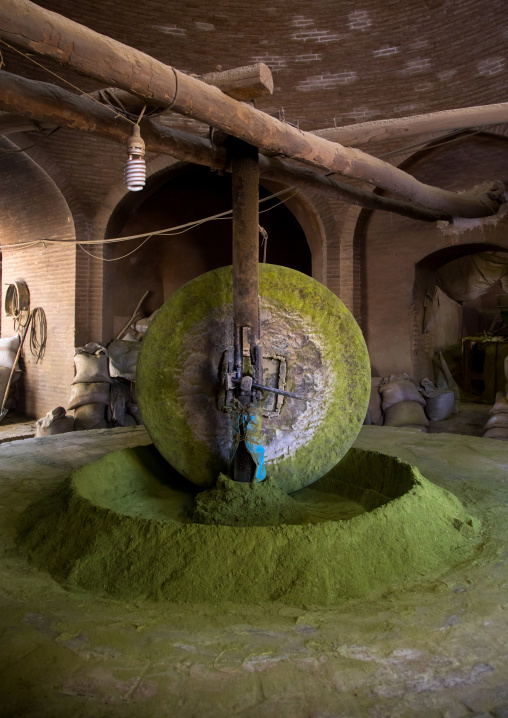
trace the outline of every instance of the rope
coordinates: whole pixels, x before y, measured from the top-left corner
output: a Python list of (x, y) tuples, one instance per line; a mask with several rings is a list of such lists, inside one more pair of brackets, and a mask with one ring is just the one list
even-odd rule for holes
[(175, 77), (175, 93), (173, 98), (170, 104), (166, 109), (165, 107), (165, 111), (167, 111), (171, 110), (174, 106), (176, 102), (178, 93), (178, 76), (176, 71), (174, 67), (172, 67), (173, 72)]
[(36, 307), (32, 313), (32, 322), (30, 330), (30, 351), (33, 356), (36, 357), (36, 364), (43, 359), (45, 353), (47, 340), (47, 322), (45, 312), (41, 307)]
[(267, 255), (268, 233), (260, 224), (259, 226), (259, 232), (261, 236), (261, 245), (263, 248), (263, 263), (266, 263)]

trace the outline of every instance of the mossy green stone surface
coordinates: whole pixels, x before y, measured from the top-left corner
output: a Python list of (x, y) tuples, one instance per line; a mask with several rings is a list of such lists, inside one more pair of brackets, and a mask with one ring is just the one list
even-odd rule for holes
[[(351, 446), (363, 423), (370, 391), (370, 368), (366, 346), (358, 325), (341, 301), (323, 285), (303, 274), (281, 266), (260, 265), (261, 326), (263, 353), (271, 357), (282, 357), (287, 363), (286, 389), (304, 397), (304, 401), (285, 399), (280, 413), (263, 419), (262, 437), (265, 448), (267, 473), (285, 493), (290, 493), (310, 484), (331, 469)], [(185, 285), (164, 304), (148, 329), (139, 358), (137, 372), (137, 393), (143, 418), (152, 440), (162, 454), (182, 475), (200, 486), (212, 487), (220, 473), (227, 474), (232, 436), (229, 415), (218, 409), (219, 367), (223, 353), (232, 343), (232, 267), (224, 267), (201, 276)]]
[[(226, 478), (215, 490), (197, 495), (197, 488), (171, 470), (151, 446), (115, 452), (74, 472), (54, 494), (31, 506), (19, 517), (19, 543), (32, 562), (71, 588), (79, 588), (123, 598), (143, 597), (153, 600), (219, 604), (230, 600), (251, 603), (281, 602), (291, 604), (334, 605), (351, 598), (366, 597), (371, 591), (406, 584), (428, 575), (436, 576), (471, 555), (480, 523), (466, 513), (457, 497), (427, 481), (415, 467), (386, 455), (354, 449), (323, 479), (289, 497), (272, 483), (236, 485), (228, 489)], [(231, 491), (234, 497), (229, 510), (223, 494)], [(197, 512), (207, 525), (194, 523), (193, 513)], [(221, 524), (237, 517), (239, 526)]]

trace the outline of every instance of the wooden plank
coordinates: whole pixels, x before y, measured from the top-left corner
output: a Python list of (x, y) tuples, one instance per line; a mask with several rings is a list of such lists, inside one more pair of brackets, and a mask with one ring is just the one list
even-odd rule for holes
[(303, 132), (223, 93), (218, 89), (162, 63), (145, 54), (36, 5), (28, 0), (0, 0), (0, 37), (8, 42), (53, 59), (82, 73), (95, 78), (107, 86), (114, 85), (148, 100), (168, 106), (176, 112), (203, 122), (256, 146), (265, 154), (293, 158), (312, 166), (329, 170), (375, 185), (426, 207), (462, 217), (479, 217), (493, 215), (500, 207), (505, 186), (500, 182), (492, 182), (488, 190), (478, 195), (458, 194), (424, 184), (397, 168), (356, 149), (347, 148), (307, 132)]
[(252, 100), (268, 94), (273, 94), (274, 86), (272, 74), (268, 66), (263, 63), (257, 63), (253, 65), (239, 67), (224, 71), (209, 73), (201, 76), (200, 79), (207, 84), (215, 86), (228, 96), (241, 101)]

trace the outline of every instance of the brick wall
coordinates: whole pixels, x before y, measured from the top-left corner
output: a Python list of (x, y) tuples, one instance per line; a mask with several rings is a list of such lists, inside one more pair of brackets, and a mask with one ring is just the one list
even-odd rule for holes
[[(363, 326), (374, 370), (377, 375), (407, 372), (419, 379), (430, 371), (432, 348), (426, 345), (422, 332), (423, 287), (415, 294), (415, 266), (430, 255), (445, 250), (442, 261), (449, 261), (469, 248), (473, 252), (486, 245), (508, 250), (508, 237), (505, 218), (497, 223), (466, 229), (460, 234), (446, 234), (435, 225), (421, 222), (382, 212), (364, 212), (357, 233), (357, 240), (364, 258)], [(479, 134), (432, 150), (413, 160), (407, 169), (421, 181), (455, 191), (465, 191), (484, 181), (503, 178), (508, 160), (508, 143), (505, 138)]]
[[(0, 238), (2, 245), (2, 337), (14, 335), (12, 318), (5, 316), (4, 303), (6, 285), (17, 279), (24, 279), (29, 286), (32, 308), (39, 306), (46, 312), (48, 328), (47, 350), (44, 359), (37, 365), (26, 342), (23, 352), (24, 373), (20, 408), (33, 417), (39, 417), (58, 405), (66, 406), (69, 395), (69, 387), (73, 377), (75, 256), (75, 245), (40, 245), (24, 250), (8, 249), (21, 242), (46, 238), (74, 238), (74, 225), (67, 204), (50, 178), (26, 155), (16, 153), (0, 163), (0, 205), (2, 217), (0, 228)], [(13, 148), (12, 144), (4, 140), (1, 146)]]

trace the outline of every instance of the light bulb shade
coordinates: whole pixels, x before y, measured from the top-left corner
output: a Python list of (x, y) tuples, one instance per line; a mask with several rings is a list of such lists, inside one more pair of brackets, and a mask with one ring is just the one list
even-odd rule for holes
[(141, 191), (145, 185), (146, 179), (146, 167), (144, 159), (130, 157), (125, 164), (124, 175), (124, 181), (128, 190), (133, 191)]

